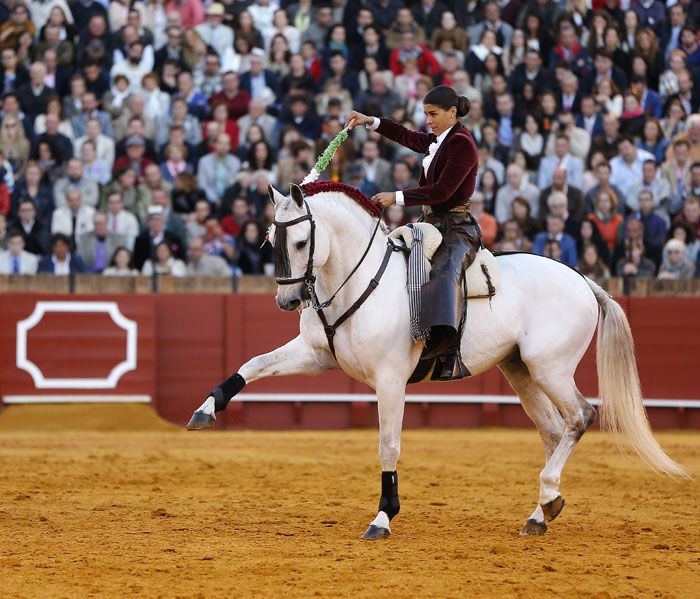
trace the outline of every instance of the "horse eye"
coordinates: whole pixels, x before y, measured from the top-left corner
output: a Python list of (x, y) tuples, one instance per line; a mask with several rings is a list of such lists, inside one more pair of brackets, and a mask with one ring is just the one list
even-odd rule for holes
[(302, 241), (298, 242), (295, 245), (298, 250), (300, 250), (304, 248), (307, 244), (307, 240)]

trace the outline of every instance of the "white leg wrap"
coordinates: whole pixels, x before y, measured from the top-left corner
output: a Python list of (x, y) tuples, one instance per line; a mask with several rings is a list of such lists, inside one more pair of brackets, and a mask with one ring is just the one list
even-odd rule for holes
[(542, 508), (539, 504), (533, 513), (529, 518), (529, 519), (534, 520), (538, 522), (544, 522), (544, 516)]
[(384, 511), (380, 511), (370, 525), (372, 525), (389, 530), (390, 532), (389, 524), (389, 520), (388, 516)]
[(201, 406), (196, 410), (209, 415), (214, 415), (215, 409), (215, 400), (213, 396), (209, 396)]

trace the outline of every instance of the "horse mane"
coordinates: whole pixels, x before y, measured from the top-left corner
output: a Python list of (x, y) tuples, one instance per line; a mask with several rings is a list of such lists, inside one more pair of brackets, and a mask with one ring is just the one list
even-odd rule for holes
[(351, 198), (367, 212), (372, 216), (378, 218), (381, 216), (381, 209), (376, 205), (364, 194), (358, 189), (344, 183), (325, 180), (308, 183), (300, 186), (306, 196), (311, 196), (319, 193), (330, 192), (340, 192)]

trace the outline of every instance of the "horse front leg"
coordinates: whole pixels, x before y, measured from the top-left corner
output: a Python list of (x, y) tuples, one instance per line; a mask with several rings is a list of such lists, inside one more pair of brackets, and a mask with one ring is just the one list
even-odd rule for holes
[(381, 480), (381, 493), (377, 515), (363, 535), (364, 540), (379, 540), (389, 537), (391, 533), (389, 522), (399, 513), (400, 507), (398, 491), (398, 484), (397, 463), (399, 458), (401, 446), (401, 436), (405, 396), (405, 381), (401, 382), (393, 381), (382, 384), (378, 384), (376, 389), (377, 395), (380, 432), (379, 454), (382, 469)]
[(300, 374), (312, 375), (321, 373), (333, 367), (324, 352), (313, 349), (299, 336), (283, 346), (271, 352), (253, 358), (244, 364), (239, 371), (230, 376), (211, 391), (202, 405), (195, 410), (187, 426), (187, 430), (211, 429), (215, 420), (215, 413), (224, 411), (231, 400), (237, 394), (249, 383), (267, 377)]

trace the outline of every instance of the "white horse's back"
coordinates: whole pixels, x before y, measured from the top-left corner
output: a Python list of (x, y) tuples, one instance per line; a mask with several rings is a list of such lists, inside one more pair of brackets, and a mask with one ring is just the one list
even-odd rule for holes
[(501, 286), (493, 299), (468, 299), (467, 318), (462, 344), (463, 360), (473, 374), (482, 373), (506, 358), (517, 347), (522, 357), (547, 359), (548, 353), (561, 359), (562, 355), (571, 356), (574, 369), (591, 341), (597, 323), (598, 307), (595, 297), (585, 280), (578, 272), (554, 260), (526, 253), (500, 255), (497, 259), (501, 272)]

